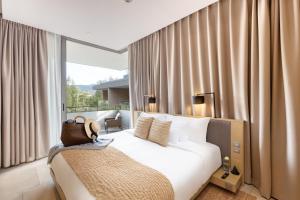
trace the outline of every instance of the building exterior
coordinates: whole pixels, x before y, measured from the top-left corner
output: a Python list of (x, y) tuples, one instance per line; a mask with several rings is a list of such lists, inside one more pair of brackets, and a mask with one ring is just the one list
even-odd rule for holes
[(109, 104), (112, 105), (129, 104), (129, 84), (128, 75), (126, 75), (121, 79), (119, 79), (105, 82), (101, 83), (100, 84), (93, 87), (93, 89), (102, 91), (103, 99), (108, 101)]

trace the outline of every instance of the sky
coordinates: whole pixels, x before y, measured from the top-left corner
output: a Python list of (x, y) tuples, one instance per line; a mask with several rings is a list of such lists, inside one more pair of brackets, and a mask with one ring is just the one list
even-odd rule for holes
[(110, 77), (114, 79), (123, 78), (124, 75), (128, 74), (128, 70), (116, 70), (105, 68), (91, 66), (83, 65), (72, 63), (67, 63), (67, 77), (70, 77), (72, 81), (73, 80), (75, 85), (86, 85), (95, 84), (100, 80), (109, 80)]

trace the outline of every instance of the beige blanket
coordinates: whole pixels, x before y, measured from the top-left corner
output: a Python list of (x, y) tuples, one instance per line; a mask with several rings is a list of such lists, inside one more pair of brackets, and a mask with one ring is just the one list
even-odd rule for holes
[(105, 200), (119, 199), (126, 200), (138, 200), (142, 199), (147, 200), (174, 200), (174, 194), (173, 189), (168, 179), (159, 172), (153, 169), (143, 165), (137, 162), (118, 150), (112, 147), (108, 147), (102, 150), (80, 150), (76, 149), (72, 150), (68, 150), (61, 153), (65, 159), (88, 190), (90, 193), (98, 199)]

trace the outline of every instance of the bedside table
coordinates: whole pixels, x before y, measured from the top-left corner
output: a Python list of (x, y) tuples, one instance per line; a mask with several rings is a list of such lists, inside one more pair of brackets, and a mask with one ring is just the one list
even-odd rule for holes
[(224, 172), (222, 168), (219, 168), (212, 176), (210, 182), (218, 186), (235, 193), (237, 192), (242, 182), (242, 178), (241, 174), (239, 175), (235, 175), (231, 173), (224, 179), (220, 178), (223, 176)]

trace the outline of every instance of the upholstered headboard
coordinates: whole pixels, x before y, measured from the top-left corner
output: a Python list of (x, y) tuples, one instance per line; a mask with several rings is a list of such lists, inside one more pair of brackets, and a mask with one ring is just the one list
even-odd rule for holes
[(223, 119), (217, 118), (213, 119), (213, 117), (208, 124), (207, 137), (207, 141), (220, 147), (222, 158), (229, 155), (231, 162), (231, 166), (236, 166), (243, 175), (244, 173), (244, 125), (243, 121), (237, 120)]
[(229, 156), (230, 158), (231, 152), (231, 123), (228, 121), (223, 120), (219, 120), (211, 119), (208, 125), (207, 134), (207, 142), (214, 144), (220, 147), (222, 159), (223, 158), (226, 156)]

